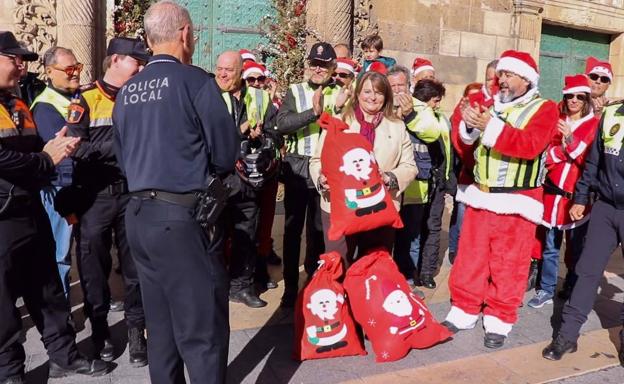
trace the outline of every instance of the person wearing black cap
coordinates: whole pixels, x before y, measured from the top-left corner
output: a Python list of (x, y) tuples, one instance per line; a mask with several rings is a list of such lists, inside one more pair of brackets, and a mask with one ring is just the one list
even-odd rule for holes
[[(24, 64), (21, 71), (18, 86), (16, 89), (18, 98), (19, 97), (23, 100), (30, 106), (36, 97), (43, 92), (46, 86), (45, 82), (38, 78), (39, 74), (37, 73), (28, 71), (28, 66)], [(24, 58), (22, 59), (26, 62), (38, 60), (38, 55), (34, 56), (28, 56), (28, 59)], [(21, 47), (26, 49), (27, 47), (25, 43), (20, 43)]]
[(280, 306), (287, 308), (294, 307), (298, 290), (299, 261), (301, 237), (305, 221), (306, 227), (306, 245), (305, 270), (310, 277), (316, 269), (320, 254), (324, 252), (324, 245), (320, 206), (320, 196), (309, 176), (308, 163), (315, 150), (320, 134), (320, 128), (316, 121), (323, 111), (337, 114), (348, 98), (348, 93), (334, 83), (332, 77), (336, 64), (336, 53), (330, 44), (322, 42), (313, 45), (307, 58), (307, 82), (291, 85), (278, 112), (277, 123), (277, 130), (284, 135), (288, 135), (286, 144), (287, 150), (283, 165), (283, 176), (285, 188), (284, 204), (285, 210), (284, 248), (283, 263), (285, 289)]
[(104, 77), (83, 88), (79, 100), (69, 106), (68, 126), (70, 135), (81, 138), (81, 145), (73, 157), (75, 161), (73, 184), (81, 189), (84, 208), (79, 212), (74, 212), (79, 221), (76, 232), (78, 269), (84, 296), (84, 310), (92, 325), (92, 341), (101, 358), (109, 361), (114, 358), (107, 319), (110, 308), (110, 292), (108, 281), (112, 266), (111, 249), (113, 232), (125, 286), (124, 306), (128, 332), (130, 363), (136, 367), (147, 365), (146, 342), (144, 336), (145, 321), (137, 272), (131, 256), (126, 236), (124, 217), (129, 197), (126, 182), (112, 148), (113, 137), (112, 113), (118, 91), (132, 76), (138, 73), (149, 57), (144, 44), (139, 39), (123, 38), (113, 38), (109, 44), (104, 62), (105, 72)]
[(25, 352), (20, 342), (22, 330), (21, 316), (15, 304), (18, 297), (22, 296), (32, 320), (40, 333), (50, 359), (49, 377), (63, 377), (74, 373), (94, 376), (106, 374), (111, 369), (109, 365), (100, 360), (89, 360), (79, 355), (75, 341), (75, 333), (70, 321), (70, 310), (56, 269), (54, 242), (49, 222), (39, 197), (39, 190), (54, 173), (55, 166), (74, 151), (79, 143), (79, 139), (64, 136), (67, 129), (62, 129), (57, 136), (44, 145), (39, 136), (31, 114), (24, 101), (10, 94), (18, 82), (22, 57), (36, 55), (20, 47), (11, 32), (0, 32), (0, 384), (24, 384), (24, 370)]
[(154, 384), (185, 383), (185, 366), (192, 384), (225, 383), (229, 342), (228, 277), (223, 258), (224, 224), (218, 214), (211, 215), (217, 224), (202, 226), (196, 218), (199, 191), (215, 197), (222, 208), (228, 194), (220, 188), (222, 176), (232, 173), (240, 151), (240, 135), (229, 113), (214, 76), (190, 64), (194, 50), (193, 25), (188, 10), (171, 0), (163, 0), (151, 6), (145, 14), (144, 19), (147, 41), (154, 54), (143, 71), (131, 79), (120, 91), (113, 113), (115, 135), (114, 148), (128, 182), (131, 197), (125, 217), (128, 239), (139, 274), (147, 324), (150, 380)]

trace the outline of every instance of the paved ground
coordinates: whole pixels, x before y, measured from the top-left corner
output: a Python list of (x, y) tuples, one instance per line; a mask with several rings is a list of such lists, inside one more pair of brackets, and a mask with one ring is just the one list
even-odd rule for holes
[[(374, 362), (374, 356), (340, 358), (296, 363), (290, 358), (292, 339), (292, 313), (278, 309), (282, 286), (263, 295), (270, 304), (265, 308), (253, 310), (238, 304), (230, 304), (231, 334), (228, 383), (336, 383), (341, 382), (364, 383), (481, 383), (536, 383), (549, 382), (565, 384), (624, 383), (624, 369), (619, 366), (617, 355), (620, 307), (624, 297), (624, 263), (619, 251), (609, 264), (595, 308), (583, 330), (578, 352), (567, 356), (560, 362), (550, 362), (543, 359), (540, 353), (552, 336), (552, 324), (557, 324), (562, 302), (537, 310), (524, 306), (520, 311), (520, 318), (504, 348), (495, 352), (483, 347), (483, 331), (481, 327), (458, 334), (454, 340), (427, 350), (414, 350), (406, 357), (398, 362), (379, 364)], [(109, 317), (114, 339), (119, 346), (116, 370), (106, 377), (89, 379), (79, 378), (50, 380), (50, 384), (93, 383), (141, 384), (149, 382), (147, 368), (135, 369), (130, 367), (124, 345), (126, 330), (120, 313), (111, 313)], [(36, 331), (25, 315), (27, 366), (27, 382), (31, 384), (45, 383), (47, 375), (47, 359)], [(437, 277), (438, 289), (426, 291), (426, 301), (436, 318), (442, 319), (449, 307), (447, 281), (450, 266), (445, 258)], [(89, 324), (82, 317), (80, 286), (75, 283), (71, 291), (80, 349), (85, 353), (91, 353)], [(278, 216), (274, 229), (277, 251), (281, 255), (282, 216)], [(111, 278), (115, 296), (120, 296), (120, 278), (116, 275)], [(276, 279), (280, 279), (280, 267), (275, 267), (270, 272)], [(442, 251), (446, 251), (446, 233), (443, 237)], [(526, 293), (525, 304), (532, 294)]]

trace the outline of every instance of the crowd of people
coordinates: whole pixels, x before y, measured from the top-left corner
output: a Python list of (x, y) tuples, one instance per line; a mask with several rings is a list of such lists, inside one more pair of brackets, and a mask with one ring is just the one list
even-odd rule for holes
[[(416, 57), (410, 69), (383, 55), (383, 40), (378, 34), (362, 40), (363, 62), (355, 61), (347, 44), (314, 43), (306, 59), (304, 82), (290, 85), (281, 98), (276, 83), (258, 55), (248, 50), (222, 52), (211, 74), (191, 64), (195, 44), (192, 22), (187, 10), (171, 0), (161, 0), (145, 13), (146, 40), (114, 37), (107, 47), (103, 76), (88, 84), (79, 84), (82, 67), (70, 47), (55, 46), (42, 54), (46, 83), (42, 85), (24, 64), (39, 57), (22, 46), (9, 31), (0, 35), (0, 384), (23, 384), (25, 351), (19, 342), (23, 324), (15, 301), (21, 296), (50, 356), (50, 378), (76, 374), (95, 376), (109, 373), (116, 355), (106, 316), (112, 309), (125, 311), (130, 363), (137, 368), (148, 364), (152, 383), (183, 383), (185, 365), (192, 383), (224, 382), (229, 340), (228, 300), (256, 309), (267, 305), (261, 294), (279, 286), (270, 276), (268, 265), (283, 265), (284, 292), (279, 306), (293, 310), (301, 287), (299, 270), (302, 236), (305, 225), (304, 270), (308, 281), (314, 274), (321, 254), (335, 251), (347, 267), (367, 252), (381, 248), (389, 252), (415, 294), (425, 297), (422, 289), (434, 289), (440, 264), (442, 221), (446, 201), (452, 199), (449, 245), (451, 309), (442, 324), (454, 333), (473, 328), (482, 316), (485, 347), (501, 348), (512, 330), (535, 264), (541, 266), (535, 294), (526, 304), (534, 309), (553, 303), (557, 287), (560, 253), (564, 237), (567, 273), (559, 296), (565, 300), (561, 328), (543, 353), (545, 359), (558, 360), (566, 353), (576, 351), (580, 330), (591, 309), (608, 259), (624, 235), (622, 154), (624, 111), (622, 100), (610, 101), (605, 94), (614, 77), (610, 64), (589, 56), (584, 73), (566, 75), (560, 101), (540, 97), (538, 67), (529, 53), (507, 50), (487, 65), (482, 83), (469, 83), (449, 118), (439, 108), (447, 90), (431, 61)], [(382, 227), (332, 240), (327, 236), (332, 219), (329, 197), (332, 192), (323, 168), (323, 148), (331, 144), (317, 121), (324, 112), (340, 119), (370, 143), (384, 183), (353, 191), (346, 204), (372, 198), (380, 187), (388, 191), (403, 223), (403, 228)], [(84, 357), (77, 351), (69, 303), (72, 242), (96, 356)], [(279, 183), (283, 183), (285, 216), (282, 258), (275, 253), (271, 236)], [(108, 281), (113, 265), (110, 248), (115, 245), (125, 289), (123, 304), (112, 301)]]

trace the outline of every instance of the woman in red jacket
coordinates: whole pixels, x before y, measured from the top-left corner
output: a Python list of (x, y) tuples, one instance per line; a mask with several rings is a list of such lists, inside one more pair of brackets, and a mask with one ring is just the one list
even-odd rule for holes
[(572, 195), (577, 181), (583, 172), (585, 159), (589, 148), (596, 135), (599, 119), (594, 116), (590, 93), (589, 81), (585, 75), (565, 76), (565, 85), (563, 91), (564, 100), (560, 104), (560, 118), (558, 124), (558, 131), (547, 151), (546, 165), (547, 175), (544, 184), (544, 220), (551, 228), (545, 230), (545, 238), (543, 244), (541, 280), (536, 294), (527, 304), (534, 308), (540, 308), (546, 304), (551, 304), (557, 282), (559, 256), (564, 230), (566, 237), (566, 263), (568, 267), (566, 282), (567, 287), (571, 287), (576, 279), (573, 270), (575, 261), (581, 253), (587, 227), (586, 222), (588, 218), (587, 214), (579, 221), (573, 221), (568, 212), (573, 204)]

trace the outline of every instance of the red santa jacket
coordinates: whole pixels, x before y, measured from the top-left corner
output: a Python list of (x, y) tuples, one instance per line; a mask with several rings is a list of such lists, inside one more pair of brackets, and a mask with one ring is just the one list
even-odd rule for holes
[[(577, 121), (569, 121), (565, 115), (559, 117), (571, 125), (572, 137), (570, 144), (563, 145), (563, 138), (560, 132), (555, 135), (548, 149), (546, 163), (548, 180), (557, 187), (567, 192), (573, 193), (577, 181), (581, 176), (584, 169), (585, 160), (595, 136), (599, 123), (599, 118), (591, 113)], [(580, 221), (573, 222), (569, 215), (570, 209), (574, 203), (573, 199), (565, 198), (564, 195), (544, 193), (544, 220), (554, 227), (562, 229), (568, 229), (580, 225), (588, 219), (587, 213)]]

